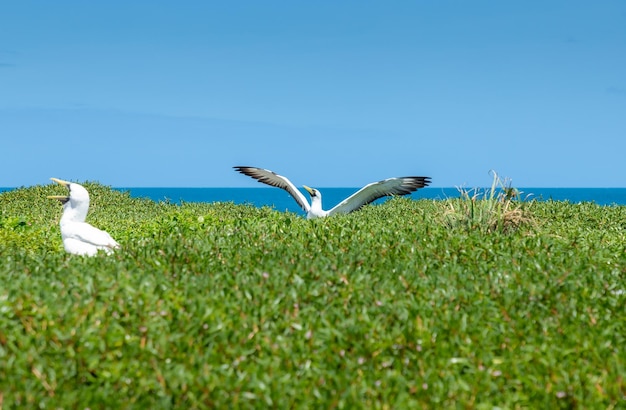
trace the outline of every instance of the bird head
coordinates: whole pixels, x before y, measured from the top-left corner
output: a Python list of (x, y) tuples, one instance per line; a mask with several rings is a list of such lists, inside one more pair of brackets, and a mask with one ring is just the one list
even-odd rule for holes
[(82, 185), (62, 180), (55, 178), (51, 178), (52, 181), (64, 186), (69, 190), (68, 195), (64, 196), (60, 196), (56, 195), (47, 197), (51, 199), (56, 199), (60, 201), (68, 212), (71, 218), (84, 221), (88, 211), (90, 199), (87, 190)]
[(311, 197), (312, 198), (319, 197), (321, 196), (320, 192), (316, 189), (303, 185), (303, 188), (308, 192)]
[(67, 181), (62, 180), (55, 178), (51, 178), (51, 180), (55, 182), (68, 188), (68, 195), (53, 195), (46, 197), (50, 199), (54, 199), (58, 200), (64, 205), (70, 200), (71, 190), (71, 183)]

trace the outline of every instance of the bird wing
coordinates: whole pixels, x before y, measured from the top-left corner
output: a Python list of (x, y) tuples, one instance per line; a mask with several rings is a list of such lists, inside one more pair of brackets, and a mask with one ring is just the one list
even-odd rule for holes
[(121, 246), (107, 232), (94, 227), (92, 225), (82, 222), (84, 223), (74, 223), (66, 231), (67, 236), (93, 245), (99, 247), (114, 248), (118, 248)]
[(295, 186), (291, 181), (285, 177), (277, 174), (275, 172), (265, 169), (255, 167), (239, 166), (235, 166), (234, 169), (239, 172), (255, 179), (262, 183), (272, 186), (282, 188), (288, 192), (305, 212), (309, 212), (310, 206), (306, 198)]
[(426, 186), (431, 182), (429, 177), (405, 177), (391, 178), (369, 184), (364, 187), (328, 211), (328, 215), (349, 213), (355, 211), (379, 198), (394, 195), (406, 195)]

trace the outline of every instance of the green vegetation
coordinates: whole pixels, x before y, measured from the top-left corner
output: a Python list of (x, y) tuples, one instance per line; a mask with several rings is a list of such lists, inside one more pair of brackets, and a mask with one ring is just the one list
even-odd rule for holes
[(559, 202), (507, 203), (506, 210), (523, 209), (524, 222), (494, 229), (493, 219), (467, 220), (465, 210), (496, 208), (502, 197), (467, 198), (437, 201), (397, 198), (350, 215), (309, 221), (298, 215), (228, 203), (175, 205), (134, 198), (96, 183), (85, 183), (93, 198), (88, 221), (112, 234), (124, 248), (110, 256), (76, 257), (63, 252), (58, 223), (62, 207), (45, 196), (64, 192), (61, 186), (35, 186), (0, 194), (0, 408), (319, 408), (626, 408), (626, 207)]

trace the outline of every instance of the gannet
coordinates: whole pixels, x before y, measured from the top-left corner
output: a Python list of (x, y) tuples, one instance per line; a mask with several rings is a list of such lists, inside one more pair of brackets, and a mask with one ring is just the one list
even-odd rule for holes
[(251, 177), (265, 184), (286, 190), (306, 213), (307, 219), (311, 219), (339, 214), (346, 214), (357, 210), (381, 197), (410, 194), (418, 189), (429, 185), (431, 181), (429, 177), (414, 176), (391, 178), (368, 184), (352, 195), (347, 198), (328, 211), (322, 209), (322, 195), (318, 190), (304, 185), (302, 186), (309, 194), (311, 198), (311, 204), (290, 180), (269, 170), (255, 167), (243, 166), (235, 166), (234, 170)]
[(96, 255), (99, 250), (103, 250), (107, 253), (111, 253), (116, 248), (121, 247), (111, 236), (109, 233), (94, 227), (85, 221), (88, 212), (89, 204), (89, 195), (86, 189), (79, 184), (66, 181), (55, 178), (51, 178), (51, 180), (68, 188), (69, 192), (69, 196), (48, 196), (48, 198), (59, 200), (63, 205), (63, 212), (60, 222), (60, 226), (63, 244), (66, 251), (71, 254), (91, 256)]

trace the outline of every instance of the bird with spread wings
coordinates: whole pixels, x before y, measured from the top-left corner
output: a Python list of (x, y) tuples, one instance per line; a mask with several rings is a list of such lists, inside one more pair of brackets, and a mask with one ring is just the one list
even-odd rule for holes
[(431, 181), (430, 177), (415, 176), (391, 178), (368, 184), (329, 210), (322, 210), (322, 195), (318, 190), (304, 185), (302, 186), (309, 194), (311, 198), (310, 204), (305, 197), (289, 179), (274, 172), (263, 168), (244, 166), (235, 166), (234, 170), (251, 177), (262, 183), (283, 189), (290, 194), (307, 215), (308, 219), (323, 217), (339, 214), (346, 214), (357, 210), (381, 197), (399, 195), (407, 195), (419, 189), (429, 185)]

